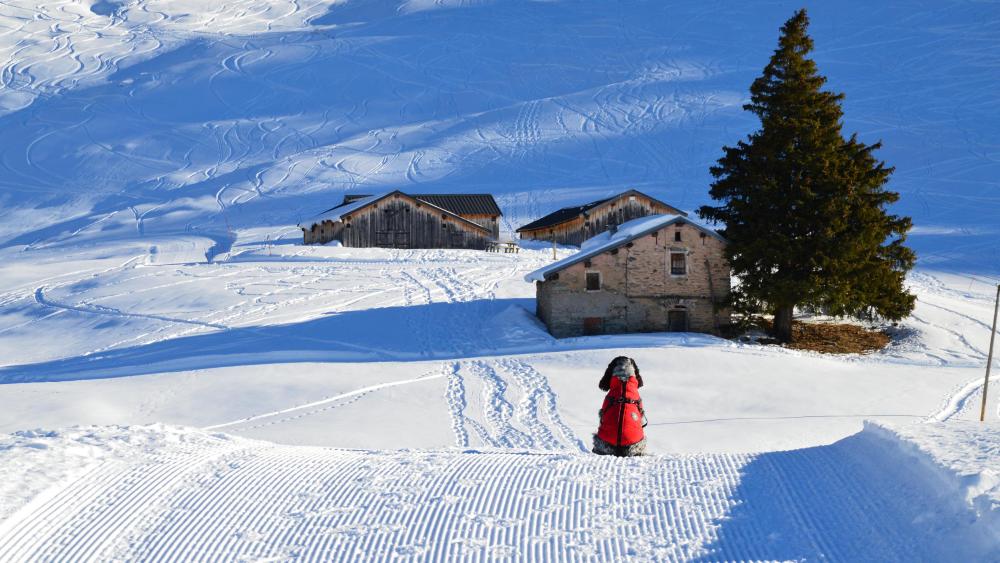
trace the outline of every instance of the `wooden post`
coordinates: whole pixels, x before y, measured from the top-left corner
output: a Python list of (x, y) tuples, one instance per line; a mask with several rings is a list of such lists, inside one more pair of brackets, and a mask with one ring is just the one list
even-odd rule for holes
[(553, 260), (557, 260), (557, 249), (555, 236), (553, 234), (552, 241)]
[(1000, 284), (997, 285), (997, 293), (988, 354), (985, 379), (984, 382), (980, 421), (984, 421), (986, 408), (988, 386), (990, 375), (994, 346), (995, 338), (997, 330), (997, 319), (1000, 312)]

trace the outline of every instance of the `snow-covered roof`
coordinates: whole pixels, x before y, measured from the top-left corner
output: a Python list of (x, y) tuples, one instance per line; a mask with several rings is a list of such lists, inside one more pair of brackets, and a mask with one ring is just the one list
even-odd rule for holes
[(388, 192), (379, 194), (368, 196), (334, 208), (319, 214), (298, 225), (301, 228), (309, 228), (312, 224), (319, 223), (323, 221), (339, 221), (343, 215), (347, 215), (376, 201), (390, 194)]
[(588, 259), (613, 249), (672, 224), (690, 224), (697, 229), (724, 242), (724, 238), (708, 225), (686, 216), (672, 215), (652, 215), (627, 222), (620, 225), (616, 232), (604, 232), (587, 240), (582, 244), (580, 252), (527, 274), (524, 278), (527, 282), (544, 281), (547, 275), (560, 271), (571, 265)]
[(340, 221), (343, 217), (389, 196), (396, 194), (411, 199), (447, 214), (457, 220), (471, 226), (488, 232), (489, 228), (463, 217), (454, 211), (441, 207), (434, 202), (421, 199), (411, 195), (396, 190), (391, 192), (368, 196), (331, 209), (317, 215), (298, 225), (299, 228), (309, 230), (312, 225), (326, 221)]
[(687, 215), (687, 213), (637, 190), (631, 189), (607, 198), (576, 206), (565, 207), (525, 225), (517, 229), (517, 232), (536, 230), (561, 224), (577, 218), (595, 208), (627, 197), (636, 195), (644, 197), (679, 215)]

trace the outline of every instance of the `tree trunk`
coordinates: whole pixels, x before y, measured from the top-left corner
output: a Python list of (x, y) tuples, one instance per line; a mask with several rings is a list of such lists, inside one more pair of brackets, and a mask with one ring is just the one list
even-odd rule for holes
[(794, 305), (781, 305), (776, 308), (774, 316), (773, 328), (774, 336), (782, 342), (790, 342), (792, 339), (792, 322)]

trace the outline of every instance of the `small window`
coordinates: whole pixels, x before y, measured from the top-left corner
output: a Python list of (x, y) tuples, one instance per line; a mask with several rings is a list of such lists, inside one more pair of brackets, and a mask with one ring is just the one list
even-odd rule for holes
[(679, 242), (683, 241), (682, 240), (682, 236), (680, 231), (675, 231), (674, 236), (674, 241)]
[(601, 288), (601, 278), (599, 272), (586, 272), (586, 291), (599, 291)]
[(686, 262), (686, 255), (682, 253), (670, 253), (670, 269), (671, 275), (678, 276), (687, 275)]

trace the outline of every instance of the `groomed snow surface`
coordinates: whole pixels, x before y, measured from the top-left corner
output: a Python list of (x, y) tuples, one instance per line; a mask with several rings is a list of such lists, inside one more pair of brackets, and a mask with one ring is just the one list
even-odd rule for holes
[[(621, 560), (625, 559), (692, 560), (996, 561), (1000, 554), (1000, 500), (995, 463), (1000, 446), (998, 427), (963, 423), (894, 429), (868, 424), (862, 432), (827, 446), (759, 454), (662, 455), (626, 460), (584, 455), (515, 450), (369, 451), (287, 446), (168, 426), (86, 427), (51, 433), (20, 432), (3, 440), (5, 520), (0, 525), (0, 560), (288, 560), (325, 561), (351, 559), (430, 560)], [(968, 472), (970, 451), (993, 466)]]
[[(553, 340), (534, 317), (534, 288), (523, 277), (575, 252), (526, 243), (518, 255), (460, 251), (302, 247), (296, 224), (338, 204), (345, 194), (493, 192), (504, 211), (504, 234), (544, 213), (636, 188), (689, 212), (707, 201), (710, 164), (756, 124), (741, 107), (794, 6), (756, 1), (713, 6), (699, 0), (647, 3), (420, 0), (44, 0), (0, 3), (0, 370), (0, 527), (0, 560), (137, 560), (540, 559), (997, 561), (999, 371), (983, 427), (976, 422), (1000, 260), (996, 92), (1000, 90), (997, 6), (989, 2), (808, 2), (818, 65), (845, 98), (845, 128), (866, 142), (885, 141), (879, 156), (896, 168), (890, 187), (902, 194), (895, 211), (915, 218), (910, 242), (921, 260), (907, 282), (919, 298), (915, 313), (896, 326), (892, 346), (871, 356), (829, 356), (742, 344), (698, 334), (649, 334)], [(595, 386), (608, 361), (619, 353), (634, 357), (643, 371), (651, 457), (626, 461), (586, 453), (602, 395)]]

